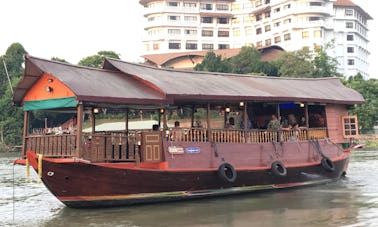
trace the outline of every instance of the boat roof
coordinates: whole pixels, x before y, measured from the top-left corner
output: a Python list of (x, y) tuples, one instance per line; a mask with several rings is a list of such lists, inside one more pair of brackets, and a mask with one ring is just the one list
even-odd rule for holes
[(179, 70), (159, 68), (116, 60), (117, 59), (105, 59), (104, 68), (111, 70), (118, 70), (126, 74), (132, 75), (138, 79), (145, 81), (165, 93), (168, 98), (172, 99), (176, 102), (199, 100), (233, 100), (256, 101), (291, 101), (314, 102), (328, 103), (355, 104), (364, 102), (363, 96), (354, 90), (344, 86), (341, 82), (339, 78), (334, 77), (330, 78), (293, 78), (273, 77), (249, 75)]
[(364, 102), (363, 96), (354, 90), (344, 86), (338, 78), (286, 78), (206, 72), (190, 71), (158, 68), (107, 58), (104, 63), (103, 69), (92, 68), (26, 56), (24, 76), (15, 88), (14, 103), (18, 105), (23, 105), (23, 99), (32, 88), (36, 85), (43, 75), (51, 75), (58, 80), (74, 93), (75, 99), (79, 102), (110, 103), (130, 105), (134, 104), (141, 105), (152, 105), (191, 104), (211, 102), (246, 101), (310, 102), (348, 104), (356, 104)]

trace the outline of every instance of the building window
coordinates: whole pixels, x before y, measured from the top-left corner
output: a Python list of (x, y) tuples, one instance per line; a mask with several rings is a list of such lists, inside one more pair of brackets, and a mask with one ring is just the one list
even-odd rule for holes
[(267, 32), (271, 31), (271, 26), (270, 25), (266, 25), (265, 28), (265, 32)]
[(195, 43), (186, 43), (186, 49), (189, 50), (196, 50), (197, 48), (197, 44)]
[(354, 47), (347, 47), (347, 53), (354, 53)]
[(256, 32), (257, 35), (262, 33), (262, 28), (258, 28), (257, 27)]
[(197, 21), (197, 17), (195, 16), (184, 16), (184, 20), (187, 21)]
[(270, 0), (265, 0), (265, 4), (269, 4), (270, 2)]
[(270, 46), (271, 44), (271, 39), (267, 39), (266, 41), (265, 39), (265, 46)]
[(309, 21), (318, 21), (322, 19), (319, 17), (309, 17)]
[(169, 49), (180, 49), (181, 48), (181, 44), (179, 43), (169, 43)]
[(155, 21), (155, 17), (149, 17), (148, 20), (150, 22)]
[(201, 3), (200, 8), (203, 10), (212, 10), (213, 7), (212, 4), (209, 4)]
[(280, 22), (276, 22), (275, 24), (274, 22), (274, 27), (279, 27), (280, 26)]
[(229, 45), (227, 44), (218, 44), (218, 49), (229, 49)]
[(214, 49), (213, 45), (214, 46), (213, 44), (202, 44), (202, 49), (205, 50), (213, 50)]
[(322, 3), (320, 2), (310, 2), (310, 4), (308, 5), (313, 6), (322, 6)]
[(291, 40), (291, 34), (289, 33), (285, 34), (284, 35), (284, 40), (286, 41)]
[(159, 50), (159, 44), (158, 43), (154, 43), (153, 46), (153, 50)]
[(303, 31), (302, 34), (302, 39), (306, 39), (309, 38), (309, 32), (307, 31)]
[(220, 11), (228, 11), (229, 10), (229, 6), (226, 4), (216, 4), (216, 9)]
[(217, 19), (218, 24), (228, 24), (228, 18), (221, 17)]
[(229, 31), (218, 31), (218, 37), (229, 37)]
[(150, 51), (150, 45), (149, 44), (145, 44), (145, 49), (146, 51)]
[(276, 13), (280, 12), (280, 7), (276, 8), (273, 10), (275, 14)]
[(187, 8), (196, 8), (197, 4), (195, 3), (190, 3), (184, 2), (184, 7)]
[(260, 0), (259, 0), (255, 2), (255, 7), (258, 7), (262, 5), (262, 1)]
[(274, 42), (276, 43), (280, 43), (281, 41), (281, 36), (278, 36), (274, 38)]
[(266, 18), (270, 18), (271, 15), (269, 14), (272, 12), (268, 11), (264, 13), (264, 17)]
[(262, 41), (258, 41), (256, 44), (256, 46), (257, 48), (261, 48), (262, 46)]
[(347, 35), (347, 41), (354, 41), (354, 35)]
[(180, 35), (181, 32), (180, 29), (168, 29), (168, 34), (175, 35)]
[(172, 16), (168, 16), (168, 20), (172, 21), (176, 21), (180, 20), (180, 16), (174, 16), (170, 15)]
[(286, 4), (288, 5), (284, 5), (283, 9), (286, 10), (291, 8), (291, 4)]
[(239, 37), (240, 35), (240, 28), (234, 28), (233, 31), (233, 36), (235, 37)]
[(346, 28), (353, 28), (354, 26), (353, 22), (346, 22)]
[(186, 35), (197, 35), (197, 30), (185, 30), (184, 33)]
[(201, 22), (204, 23), (213, 23), (213, 18), (211, 17), (201, 17)]
[(354, 14), (353, 10), (354, 9), (345, 9), (345, 16), (353, 16), (353, 12)]
[(262, 20), (262, 14), (256, 14), (255, 17), (256, 17), (256, 21), (258, 21)]
[(213, 31), (211, 30), (202, 30), (202, 36), (205, 37), (213, 37)]
[(167, 5), (171, 7), (178, 7), (179, 5), (179, 3), (177, 2), (168, 2)]
[(248, 36), (252, 36), (253, 35), (253, 31), (252, 28), (246, 28), (245, 31), (245, 35)]
[(320, 30), (316, 30), (315, 32), (314, 30), (314, 37), (317, 38), (321, 38), (322, 36), (322, 32)]
[(283, 22), (284, 24), (288, 24), (291, 23), (291, 18), (287, 19), (286, 18)]
[(354, 59), (348, 59), (348, 65), (354, 65), (355, 64)]

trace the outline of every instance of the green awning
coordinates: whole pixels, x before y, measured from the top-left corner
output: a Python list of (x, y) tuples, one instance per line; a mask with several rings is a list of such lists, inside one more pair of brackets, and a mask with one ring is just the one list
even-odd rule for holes
[(69, 97), (67, 98), (49, 99), (45, 100), (29, 101), (24, 102), (23, 107), (24, 111), (37, 110), (55, 109), (60, 108), (76, 107), (78, 103), (78, 101), (74, 98), (76, 97)]

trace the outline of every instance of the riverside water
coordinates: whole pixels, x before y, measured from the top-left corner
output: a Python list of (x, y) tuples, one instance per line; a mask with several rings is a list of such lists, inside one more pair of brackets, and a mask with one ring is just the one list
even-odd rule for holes
[(26, 183), (26, 173), (25, 166), (14, 166), (12, 162), (19, 154), (0, 154), (0, 226), (90, 226), (94, 227), (101, 226), (145, 226), (158, 227), (173, 226), (190, 227), (259, 226), (269, 227), (274, 226), (282, 227), (289, 226), (313, 226), (317, 227), (332, 226), (378, 226), (378, 150), (359, 150), (352, 153), (347, 176), (336, 182), (318, 186), (258, 193), (252, 193), (243, 195), (209, 199), (124, 207), (100, 209), (75, 209), (67, 208), (54, 197), (43, 185), (37, 183), (37, 174), (31, 169), (30, 183)]

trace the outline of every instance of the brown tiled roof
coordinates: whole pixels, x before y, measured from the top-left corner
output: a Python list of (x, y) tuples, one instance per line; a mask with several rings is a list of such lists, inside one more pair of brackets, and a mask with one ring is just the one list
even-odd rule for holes
[(335, 6), (339, 6), (350, 7), (354, 7), (358, 9), (363, 15), (364, 13), (367, 18), (368, 19), (373, 19), (367, 12), (358, 5), (353, 2), (354, 1), (348, 0), (338, 0), (332, 4)]
[[(188, 56), (199, 56), (203, 57), (209, 52), (207, 51), (194, 51), (190, 52), (182, 52), (174, 53), (156, 54), (146, 55), (142, 56), (142, 57), (158, 66), (162, 66), (169, 61), (178, 58)], [(261, 58), (264, 61), (271, 61), (279, 57), (283, 50), (284, 49), (274, 46), (272, 47), (264, 48), (260, 49), (261, 53), (262, 53)], [(234, 48), (230, 49), (224, 49), (216, 50), (212, 51), (217, 55), (221, 55), (225, 58), (230, 58), (235, 56), (240, 52), (241, 48)]]
[(217, 100), (222, 101), (226, 100), (267, 101), (291, 101), (337, 103), (351, 104), (364, 102), (363, 97), (358, 92), (346, 87), (340, 82), (339, 78), (289, 78), (258, 76), (219, 73), (178, 70), (152, 67), (143, 65), (125, 62), (114, 59), (105, 59), (104, 68), (111, 69), (117, 69), (126, 74), (131, 75), (137, 79), (158, 89), (165, 93), (169, 102), (179, 103), (186, 102), (212, 101)]
[(350, 0), (338, 0), (332, 4), (335, 6), (359, 6), (357, 5), (353, 2)]

